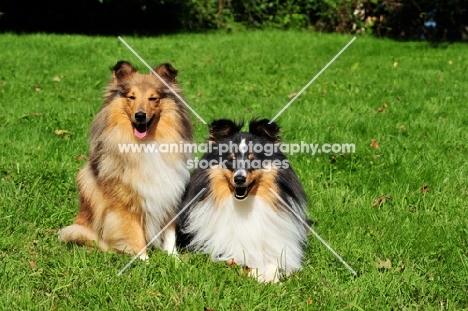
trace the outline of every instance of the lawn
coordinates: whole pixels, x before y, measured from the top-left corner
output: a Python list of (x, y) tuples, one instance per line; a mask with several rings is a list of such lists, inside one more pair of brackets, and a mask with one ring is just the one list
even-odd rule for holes
[[(111, 254), (59, 242), (56, 231), (73, 221), (78, 205), (75, 175), (86, 160), (89, 124), (102, 103), (102, 92), (110, 77), (109, 68), (121, 59), (130, 61), (144, 72), (149, 71), (116, 37), (0, 34), (0, 73), (0, 310), (201, 310), (205, 307), (215, 310), (453, 310), (468, 309), (468, 167), (466, 158), (468, 147), (467, 82), (468, 44), (441, 44), (436, 46), (423, 42), (398, 42), (361, 36), (276, 120), (282, 128), (283, 141), (289, 143), (355, 143), (355, 153), (294, 154), (289, 157), (308, 195), (308, 217), (315, 222), (313, 227), (359, 274), (355, 277), (311, 234), (308, 239), (303, 269), (280, 284), (261, 284), (241, 274), (238, 268), (211, 262), (207, 256), (182, 253), (180, 264), (160, 251), (151, 250), (149, 265), (137, 261), (120, 276), (116, 275), (132, 258), (128, 255)], [(309, 32), (256, 31), (252, 32), (177, 35), (149, 38), (123, 37), (151, 65), (169, 61), (179, 70), (179, 80), (186, 100), (206, 122), (223, 117), (248, 120), (257, 116), (273, 118), (290, 100), (353, 37)], [(207, 126), (191, 114), (197, 141), (202, 142), (207, 136)]]

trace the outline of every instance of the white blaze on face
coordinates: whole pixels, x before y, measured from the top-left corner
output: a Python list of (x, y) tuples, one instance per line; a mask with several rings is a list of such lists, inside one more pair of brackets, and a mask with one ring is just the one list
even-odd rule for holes
[(234, 178), (238, 176), (248, 177), (247, 176), (247, 171), (245, 169), (241, 168), (241, 169), (236, 170), (234, 174)]
[(239, 146), (239, 151), (241, 155), (240, 159), (237, 160), (236, 171), (235, 169), (234, 177), (241, 176), (245, 177), (247, 176), (247, 172), (245, 168), (245, 156), (248, 150), (248, 147), (246, 143), (244, 138), (242, 138), (240, 143)]
[(239, 146), (239, 150), (241, 154), (242, 158), (243, 159), (244, 159), (246, 152), (247, 154), (248, 148), (248, 147), (246, 143), (244, 138), (242, 138)]

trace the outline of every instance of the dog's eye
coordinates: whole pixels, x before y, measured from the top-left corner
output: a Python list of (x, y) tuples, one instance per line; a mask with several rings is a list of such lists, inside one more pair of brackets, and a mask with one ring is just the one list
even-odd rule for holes
[(155, 102), (159, 100), (159, 98), (155, 97), (150, 97), (148, 100), (152, 102)]
[(134, 100), (137, 98), (135, 96), (131, 95), (127, 97), (129, 98), (127, 99)]

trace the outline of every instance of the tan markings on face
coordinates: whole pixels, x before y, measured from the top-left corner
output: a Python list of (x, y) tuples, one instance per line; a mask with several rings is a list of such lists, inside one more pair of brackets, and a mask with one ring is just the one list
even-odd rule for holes
[[(126, 93), (126, 97), (113, 100), (109, 105), (109, 121), (106, 128), (111, 129), (117, 126), (122, 130), (111, 137), (118, 143), (124, 141), (131, 141), (136, 139), (133, 130), (132, 119), (135, 115), (135, 113), (140, 111), (145, 112), (147, 116), (147, 120), (152, 119), (151, 123), (147, 130), (146, 141), (154, 141), (158, 143), (175, 144), (179, 144), (183, 140), (181, 130), (186, 127), (183, 123), (177, 103), (169, 97), (163, 99), (160, 91), (164, 87), (161, 81), (151, 73), (147, 75), (138, 73), (134, 73), (125, 83)], [(186, 158), (186, 154), (182, 151), (161, 153), (161, 156), (167, 161), (175, 163)], [(176, 85), (172, 86), (177, 89)], [(126, 156), (130, 157), (131, 153)]]
[(235, 159), (235, 155), (236, 154), (232, 153), (228, 156), (232, 159)]
[(178, 108), (176, 103), (172, 99), (168, 98), (164, 98), (160, 100), (160, 113), (158, 121), (155, 127), (149, 131), (149, 136), (154, 135), (153, 137), (159, 142), (179, 142), (181, 138), (179, 131), (183, 126), (179, 117), (178, 116)]
[(253, 160), (255, 158), (254, 153), (253, 155), (252, 153), (248, 155), (248, 159), (251, 160)]
[(232, 195), (233, 191), (233, 187), (231, 184), (231, 180), (233, 180), (233, 174), (230, 170), (226, 169), (222, 169), (217, 167), (210, 170), (209, 175), (211, 182), (211, 189), (213, 193), (215, 200), (216, 207), (218, 207), (227, 199)]
[(116, 142), (125, 141), (130, 141), (133, 137), (132, 122), (129, 116), (130, 113), (128, 107), (123, 100), (117, 100), (110, 103), (109, 108), (109, 116), (107, 130), (112, 130), (115, 126), (123, 130), (120, 133), (121, 137), (115, 137), (115, 135), (111, 138), (116, 140)]
[(275, 195), (271, 192), (270, 187), (275, 193), (280, 194), (276, 184), (277, 170), (272, 169), (268, 172), (261, 170), (256, 170), (252, 172), (247, 174), (248, 185), (255, 179), (255, 184), (251, 190), (250, 189), (249, 195), (256, 195), (262, 198), (265, 202), (271, 206), (276, 208), (277, 204), (277, 199)]
[(161, 97), (156, 90), (154, 86), (148, 84), (142, 83), (142, 84), (131, 85), (129, 92), (127, 93), (126, 100), (128, 107), (127, 111), (130, 118), (134, 116), (138, 112), (145, 112), (148, 119), (159, 115), (161, 109), (160, 106), (160, 99)]

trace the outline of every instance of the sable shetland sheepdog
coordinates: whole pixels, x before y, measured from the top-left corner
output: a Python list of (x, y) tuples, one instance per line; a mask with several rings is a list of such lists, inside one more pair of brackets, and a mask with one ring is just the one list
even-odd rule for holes
[[(223, 119), (215, 121), (210, 125), (209, 152), (199, 161), (200, 165), (205, 163), (205, 169), (199, 167), (195, 169), (181, 205), (183, 207), (205, 187), (206, 191), (183, 213), (178, 226), (178, 244), (191, 250), (210, 254), (214, 261), (225, 260), (249, 267), (251, 275), (265, 282), (277, 282), (280, 276), (287, 276), (293, 271), (301, 268), (301, 264), (306, 236), (305, 218), (306, 196), (302, 186), (284, 154), (279, 149), (279, 126), (274, 123), (269, 124), (269, 120), (252, 120), (249, 125), (249, 132), (240, 132), (243, 124), (237, 124), (232, 121)], [(288, 208), (278, 197), (288, 204)]]
[[(185, 163), (190, 155), (182, 153), (157, 153), (121, 152), (120, 144), (151, 144), (193, 142), (193, 134), (189, 117), (182, 103), (158, 77), (153, 74), (141, 74), (128, 62), (120, 61), (112, 69), (112, 77), (106, 91), (104, 105), (94, 119), (91, 126), (89, 160), (77, 175), (77, 182), (79, 191), (80, 207), (73, 224), (64, 228), (59, 231), (59, 238), (64, 241), (72, 241), (80, 244), (91, 245), (95, 242), (102, 251), (111, 250), (134, 254), (144, 249), (141, 259), (148, 259), (145, 247), (176, 214), (187, 183), (191, 177)], [(175, 254), (175, 224), (167, 228), (152, 245)], [(177, 71), (169, 64), (161, 64), (154, 70), (175, 92), (180, 93), (176, 79)]]

